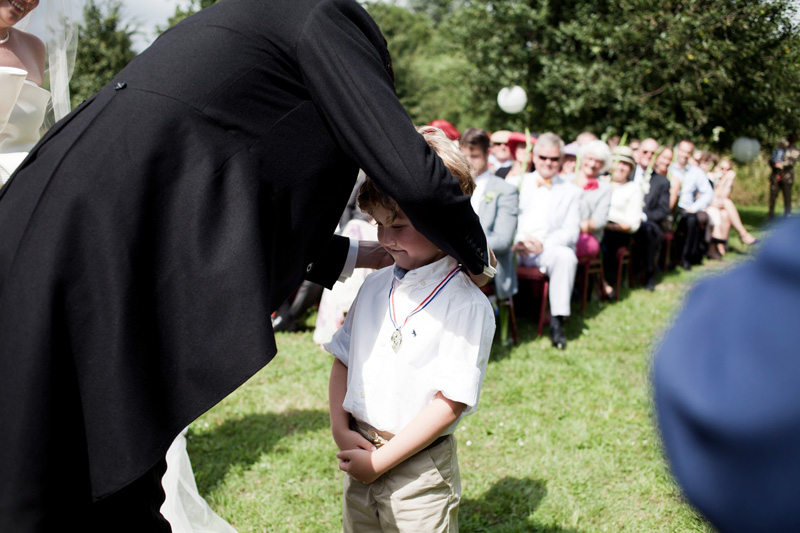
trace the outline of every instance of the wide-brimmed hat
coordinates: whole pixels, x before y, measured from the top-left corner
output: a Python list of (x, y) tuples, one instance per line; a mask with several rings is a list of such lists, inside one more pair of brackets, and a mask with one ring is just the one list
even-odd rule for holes
[[(526, 144), (526, 137), (524, 133), (520, 132), (511, 132), (508, 138), (507, 143), (513, 157), (517, 148), (521, 144)], [(537, 139), (531, 135), (528, 137), (532, 145), (535, 144)]]
[(613, 157), (613, 161), (618, 162), (624, 162), (629, 164), (633, 169), (636, 165), (633, 151), (629, 146), (618, 146), (614, 148)]
[(511, 132), (507, 130), (500, 130), (495, 132), (491, 134), (490, 140), (492, 144), (507, 144), (511, 135)]

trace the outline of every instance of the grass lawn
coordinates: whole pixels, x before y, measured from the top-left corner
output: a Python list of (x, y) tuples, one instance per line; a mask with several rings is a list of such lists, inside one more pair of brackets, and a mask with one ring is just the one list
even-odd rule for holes
[[(487, 371), (478, 412), (461, 422), (457, 432), (463, 491), (459, 527), (466, 532), (713, 531), (683, 500), (668, 474), (653, 421), (648, 376), (650, 355), (693, 282), (747, 258), (746, 247), (732, 236), (730, 257), (687, 272), (674, 271), (662, 276), (655, 292), (624, 289), (620, 302), (608, 304), (590, 303), (585, 318), (580, 318), (579, 303), (567, 326), (569, 345), (563, 353), (552, 348), (546, 338), (537, 338), (533, 315), (522, 311), (519, 316), (521, 345), (505, 350), (496, 343)], [(341, 529), (341, 480), (328, 423), (327, 387), (331, 358), (312, 343), (310, 331), (278, 335), (279, 352), (275, 360), (237, 391), (191, 425), (188, 445), (199, 488), (214, 509), (241, 532), (281, 531), (326, 532)], [(765, 209), (742, 209), (742, 218), (751, 231), (763, 222)]]

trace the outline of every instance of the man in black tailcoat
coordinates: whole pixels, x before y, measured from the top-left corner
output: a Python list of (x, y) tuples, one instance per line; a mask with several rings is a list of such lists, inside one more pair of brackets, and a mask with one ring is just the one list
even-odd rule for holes
[(417, 132), (396, 97), (385, 42), (377, 26), (355, 0), (224, 0), (171, 28), (96, 95), (51, 129), (0, 193), (0, 428), (0, 531), (51, 531), (75, 523), (81, 531), (168, 530), (157, 511), (165, 451), (180, 430), (262, 368), (277, 353), (269, 315), (307, 275), (330, 287), (354, 252), (347, 240), (330, 238), (361, 166), (395, 200), (423, 234), (477, 275), (487, 263), (486, 241), (476, 215), (443, 164)]

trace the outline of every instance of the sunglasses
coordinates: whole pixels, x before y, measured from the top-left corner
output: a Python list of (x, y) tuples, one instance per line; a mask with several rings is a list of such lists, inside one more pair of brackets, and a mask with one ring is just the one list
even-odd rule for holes
[(492, 146), (507, 146), (507, 143), (506, 143), (494, 142), (496, 143), (492, 143)]
[(556, 162), (560, 161), (561, 157), (560, 156), (554, 157), (550, 157), (537, 155), (536, 157), (542, 160)]

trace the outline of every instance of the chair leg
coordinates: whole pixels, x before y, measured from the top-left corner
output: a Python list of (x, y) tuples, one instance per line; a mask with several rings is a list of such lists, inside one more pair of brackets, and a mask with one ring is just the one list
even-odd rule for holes
[(544, 281), (543, 283), (542, 300), (540, 308), (540, 312), (538, 326), (538, 336), (542, 337), (543, 331), (543, 326), (544, 324), (546, 311), (549, 307), (549, 281)]
[(595, 288), (597, 292), (599, 301), (605, 297), (605, 292), (603, 286), (603, 280), (605, 280), (604, 271), (602, 261), (599, 266), (599, 272), (595, 270)]
[(502, 302), (498, 302), (498, 320), (500, 328), (500, 339), (502, 344), (505, 345), (508, 337), (509, 313), (508, 307)]
[(633, 256), (633, 252), (630, 252), (628, 262), (628, 277), (629, 289), (634, 289), (636, 282), (637, 273), (634, 268), (635, 264)]
[(509, 297), (507, 301), (507, 304), (509, 312), (509, 319), (511, 328), (511, 332), (512, 338), (514, 345), (518, 345), (519, 343), (515, 312), (513, 301), (513, 298)]
[[(619, 301), (622, 280), (623, 278), (623, 269), (627, 263), (628, 270), (630, 275), (631, 268), (630, 261), (630, 255), (627, 253), (623, 253), (618, 256), (618, 268), (616, 280), (616, 284), (615, 301)], [(632, 287), (632, 283), (630, 286)]]
[(584, 276), (582, 290), (581, 313), (581, 317), (585, 316), (585, 311), (587, 298), (589, 277), (589, 268), (588, 264), (584, 266)]

